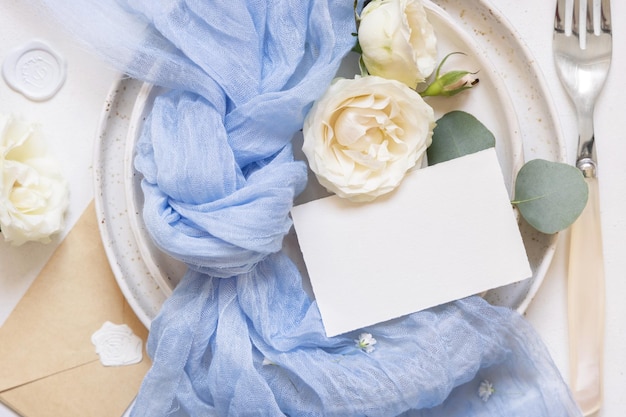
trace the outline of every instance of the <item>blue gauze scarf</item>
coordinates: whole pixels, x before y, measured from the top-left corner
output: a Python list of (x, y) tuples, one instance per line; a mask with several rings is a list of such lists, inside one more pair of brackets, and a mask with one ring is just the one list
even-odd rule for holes
[[(316, 303), (308, 297), (297, 269), (281, 250), (283, 238), (292, 226), (288, 215), (295, 196), (302, 191), (306, 181), (306, 165), (293, 159), (290, 139), (301, 127), (310, 104), (324, 92), (354, 41), (353, 0), (230, 0), (226, 1), (82, 0), (50, 2), (50, 10), (79, 37), (119, 69), (136, 78), (166, 87), (168, 92), (157, 97), (137, 146), (136, 168), (144, 175), (145, 223), (159, 248), (190, 266), (188, 271), (151, 325), (148, 348), (153, 364), (141, 387), (132, 415), (136, 417), (181, 416), (512, 416), (553, 417), (581, 415), (537, 334), (522, 317), (508, 309), (491, 306), (480, 298), (470, 297), (362, 330), (376, 338), (375, 350), (368, 354), (354, 346), (360, 332), (326, 338)], [(495, 391), (482, 400), (478, 392), (482, 381), (490, 381)]]

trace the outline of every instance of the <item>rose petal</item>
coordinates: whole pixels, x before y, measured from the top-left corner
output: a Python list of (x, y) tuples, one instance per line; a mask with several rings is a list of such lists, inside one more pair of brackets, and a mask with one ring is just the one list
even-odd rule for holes
[(324, 187), (340, 196), (356, 201), (369, 201), (394, 189), (400, 182), (408, 169), (421, 162), (426, 149), (431, 143), (432, 131), (435, 125), (433, 109), (415, 92), (400, 82), (373, 76), (336, 80), (320, 100), (316, 102), (307, 117), (303, 129), (304, 139), (303, 150), (309, 162), (310, 167)]

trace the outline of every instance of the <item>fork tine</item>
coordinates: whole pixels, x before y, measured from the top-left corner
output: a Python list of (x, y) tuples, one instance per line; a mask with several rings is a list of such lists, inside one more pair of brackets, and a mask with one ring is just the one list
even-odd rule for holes
[(564, 20), (566, 0), (557, 0), (557, 4), (555, 13), (554, 30), (558, 32), (564, 32), (565, 30)]
[(610, 0), (601, 0), (601, 30), (604, 32), (611, 33), (612, 29), (611, 20), (611, 15)]
[(575, 15), (574, 24), (576, 27), (574, 31), (579, 37), (579, 45), (582, 50), (586, 49), (587, 39), (587, 34), (588, 28), (592, 25), (588, 24), (590, 23), (591, 10), (588, 9), (589, 1), (585, 0), (574, 0), (574, 13)]
[[(580, 0), (574, 0), (568, 2), (568, 6), (566, 12), (566, 21), (571, 20), (572, 24), (572, 33), (579, 37), (580, 31), (580, 26), (581, 22), (585, 22), (580, 18)], [(569, 19), (570, 15), (571, 19)], [(584, 31), (584, 24), (583, 29)]]
[(565, 33), (568, 36), (572, 35), (574, 29), (574, 25), (575, 17), (573, 13), (574, 9), (574, 0), (557, 0), (557, 4), (555, 16), (554, 29), (557, 32)]
[(601, 6), (602, 8), (601, 0), (593, 0), (588, 6), (588, 23), (589, 27), (588, 31), (593, 34), (597, 36), (601, 35)]

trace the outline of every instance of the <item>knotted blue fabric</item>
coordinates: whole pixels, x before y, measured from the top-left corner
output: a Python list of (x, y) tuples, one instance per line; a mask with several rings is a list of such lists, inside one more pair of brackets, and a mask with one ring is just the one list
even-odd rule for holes
[[(189, 265), (188, 271), (151, 325), (148, 350), (154, 364), (142, 384), (132, 415), (137, 417), (180, 416), (568, 416), (580, 415), (563, 380), (537, 334), (523, 318), (509, 309), (493, 306), (474, 296), (334, 338), (326, 338), (317, 305), (306, 292), (297, 268), (281, 250), (283, 238), (291, 226), (289, 212), (294, 199), (306, 184), (306, 165), (293, 159), (291, 143), (313, 101), (324, 92), (354, 41), (353, 0), (160, 0), (74, 0), (50, 3), (50, 10), (75, 34), (116, 67), (134, 77), (167, 88), (156, 99), (137, 146), (136, 169), (143, 174), (144, 220), (155, 243), (165, 252)], [(361, 332), (370, 333), (378, 342), (369, 354), (354, 344)], [(485, 390), (482, 382), (489, 382), (495, 390)]]

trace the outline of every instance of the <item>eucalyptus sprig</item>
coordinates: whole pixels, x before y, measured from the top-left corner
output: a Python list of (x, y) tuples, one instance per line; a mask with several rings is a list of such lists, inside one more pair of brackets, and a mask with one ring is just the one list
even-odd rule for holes
[(581, 171), (573, 165), (548, 161), (539, 159), (528, 161), (520, 170), (517, 176), (515, 188), (515, 200), (511, 203), (517, 206), (522, 216), (539, 231), (547, 234), (551, 234), (567, 228), (575, 221), (585, 207), (588, 197), (588, 188)]
[[(578, 218), (586, 204), (588, 196), (588, 187), (579, 169), (567, 164), (539, 159), (526, 162), (516, 176), (514, 199), (510, 202), (517, 207), (522, 217), (534, 228), (543, 233), (552, 234), (567, 228)], [(480, 121), (470, 114), (462, 111), (453, 111), (444, 115), (439, 119), (433, 133), (432, 144), (428, 150), (428, 163), (431, 165), (476, 152), (495, 146), (495, 137)]]
[(481, 122), (472, 115), (463, 111), (456, 110), (447, 113), (439, 119), (433, 133), (432, 143), (427, 151), (427, 156), (429, 165), (433, 165), (466, 155), (484, 150), (488, 148), (495, 147), (495, 136)]

